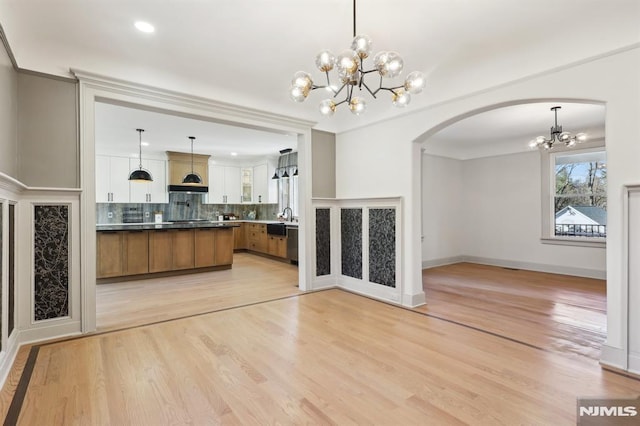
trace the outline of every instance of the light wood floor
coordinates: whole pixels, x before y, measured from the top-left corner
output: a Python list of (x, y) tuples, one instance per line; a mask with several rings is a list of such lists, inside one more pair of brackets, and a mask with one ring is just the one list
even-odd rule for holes
[[(336, 289), (247, 304), (234, 297), (228, 298), (236, 307), (208, 314), (89, 336), (69, 341), (41, 345), (20, 413), (19, 424), (371, 424), (575, 424), (576, 397), (635, 397), (640, 394), (640, 381), (602, 370), (594, 357), (604, 325), (604, 284), (600, 281), (464, 264), (426, 270), (422, 276), (429, 305), (416, 310), (402, 309)], [(0, 400), (0, 413), (5, 413), (10, 399), (4, 386)], [(22, 349), (17, 364), (25, 363), (27, 350)], [(13, 370), (8, 382), (18, 382)]]
[(595, 361), (599, 359), (602, 345), (606, 338), (606, 281), (599, 280), (466, 263), (450, 265), (423, 270), (423, 287), (426, 293), (427, 305), (419, 308), (420, 311), (461, 323), (567, 356), (590, 358)]
[(159, 322), (257, 302), (295, 295), (301, 293), (298, 289), (298, 268), (290, 264), (247, 253), (235, 253), (232, 269), (168, 277), (156, 278), (98, 285), (96, 292), (96, 304), (97, 328), (99, 332)]

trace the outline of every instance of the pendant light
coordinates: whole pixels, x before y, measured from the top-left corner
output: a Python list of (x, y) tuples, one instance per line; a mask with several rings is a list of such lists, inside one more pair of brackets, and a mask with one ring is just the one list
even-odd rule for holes
[(149, 182), (154, 181), (150, 173), (142, 167), (141, 152), (142, 143), (141, 138), (142, 132), (144, 132), (144, 129), (135, 129), (139, 134), (139, 169), (132, 171), (129, 176), (128, 180), (135, 182)]
[(183, 179), (182, 183), (185, 184), (201, 184), (202, 180), (200, 176), (199, 175), (194, 173), (193, 160), (193, 143), (195, 139), (195, 137), (191, 136), (187, 137), (191, 140), (191, 173), (187, 174)]

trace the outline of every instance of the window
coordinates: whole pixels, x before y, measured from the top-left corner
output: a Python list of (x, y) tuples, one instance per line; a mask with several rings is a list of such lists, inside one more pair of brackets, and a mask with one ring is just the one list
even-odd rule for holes
[(286, 169), (289, 177), (278, 179), (279, 211), (283, 212), (286, 207), (290, 207), (292, 210), (292, 216), (299, 216), (298, 205), (298, 176), (294, 174), (298, 167), (290, 167)]
[(606, 237), (607, 227), (607, 183), (606, 152), (601, 148), (589, 150), (569, 151), (550, 154), (551, 183), (553, 194), (550, 207), (553, 217), (549, 234), (550, 238), (601, 241)]

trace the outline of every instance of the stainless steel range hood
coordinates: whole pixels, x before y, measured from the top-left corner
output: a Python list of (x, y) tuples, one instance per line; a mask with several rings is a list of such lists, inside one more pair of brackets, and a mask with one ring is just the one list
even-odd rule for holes
[(182, 193), (208, 193), (208, 186), (183, 185), (168, 185), (168, 192), (171, 193), (179, 192)]

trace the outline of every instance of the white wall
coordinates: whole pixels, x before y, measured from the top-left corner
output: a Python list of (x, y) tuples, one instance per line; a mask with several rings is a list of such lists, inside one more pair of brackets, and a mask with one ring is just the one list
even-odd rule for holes
[(606, 269), (606, 254), (604, 248), (541, 244), (541, 184), (540, 155), (537, 151), (462, 161), (430, 155), (423, 155), (422, 179), (423, 207), (423, 233), (422, 254), (423, 268), (461, 261), (469, 261), (548, 272), (554, 272), (605, 279)]
[(606, 269), (606, 254), (603, 248), (542, 244), (540, 240), (541, 234), (541, 184), (540, 155), (537, 151), (517, 154), (483, 158), (465, 161), (463, 167), (464, 195), (462, 204), (468, 207), (463, 244), (463, 254), (488, 263), (535, 270), (604, 278)]
[[(608, 335), (602, 358), (603, 362), (620, 366), (613, 359), (627, 344), (622, 322), (626, 320), (627, 304), (623, 297), (623, 263), (622, 192), (624, 184), (640, 182), (640, 169), (637, 165), (640, 154), (640, 80), (640, 44), (631, 48), (544, 73), (440, 103), (404, 116), (337, 135), (336, 158), (337, 196), (349, 198), (391, 196), (402, 196), (404, 204), (403, 241), (405, 265), (403, 265), (404, 291), (415, 294), (421, 291), (421, 260), (420, 143), (446, 125), (482, 111), (528, 101), (533, 102), (563, 100), (605, 102), (607, 110), (606, 129), (608, 173), (608, 239), (606, 248)], [(380, 173), (387, 169), (394, 173)], [(428, 87), (423, 96), (429, 96)]]
[(424, 267), (434, 266), (456, 262), (463, 253), (463, 236), (462, 227), (467, 217), (462, 200), (463, 182), (463, 162), (455, 159), (424, 154), (422, 158), (422, 233), (423, 237), (422, 246), (422, 259)]

